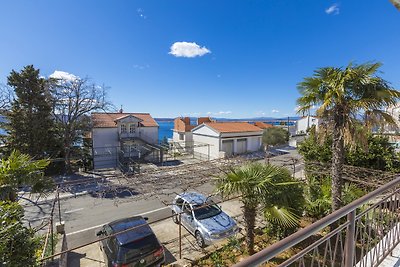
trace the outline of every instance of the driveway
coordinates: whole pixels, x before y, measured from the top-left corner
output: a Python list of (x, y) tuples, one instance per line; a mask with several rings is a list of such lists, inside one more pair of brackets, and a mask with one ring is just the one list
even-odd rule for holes
[[(153, 230), (160, 241), (164, 245), (166, 256), (166, 263), (169, 264), (179, 260), (180, 251), (179, 242), (179, 225), (173, 223), (172, 219), (166, 219), (159, 222), (154, 223), (150, 225)], [(99, 248), (99, 243), (95, 243), (76, 250), (70, 253), (68, 259), (68, 266), (105, 266), (103, 256)], [(182, 259), (190, 261), (201, 257), (223, 245), (227, 241), (223, 241), (203, 249), (200, 248), (196, 245), (195, 238), (182, 227), (181, 229), (182, 237), (181, 241), (182, 243)], [(232, 200), (221, 204), (222, 209), (229, 215), (235, 218), (239, 225), (238, 226), (243, 228), (243, 221), (241, 215), (241, 203), (237, 200)]]

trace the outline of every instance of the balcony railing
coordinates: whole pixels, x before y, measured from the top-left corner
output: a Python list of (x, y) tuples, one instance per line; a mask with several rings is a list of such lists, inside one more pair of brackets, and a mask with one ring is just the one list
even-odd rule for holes
[[(307, 227), (293, 234), (236, 264), (235, 267), (256, 266), (268, 262), (277, 266), (343, 266), (348, 267), (352, 266), (363, 267), (378, 266), (400, 241), (400, 176), (385, 185), (327, 216)], [(286, 258), (283, 253), (289, 251), (300, 251), (292, 257)]]
[(136, 131), (132, 133), (128, 132), (120, 132), (118, 133), (119, 139), (133, 138), (137, 137), (141, 137), (141, 133), (140, 131)]

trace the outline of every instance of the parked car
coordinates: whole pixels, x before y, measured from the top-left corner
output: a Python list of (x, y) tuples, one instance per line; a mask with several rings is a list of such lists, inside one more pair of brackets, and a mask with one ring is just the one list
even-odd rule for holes
[(196, 192), (191, 192), (187, 193), (183, 193), (176, 196), (173, 202), (172, 211), (173, 219), (175, 223), (179, 223), (179, 218), (178, 214), (181, 214), (181, 223), (189, 232), (195, 236), (197, 244), (201, 247), (204, 247), (220, 240), (227, 238), (236, 234), (239, 229), (235, 221), (229, 216), (221, 210), (221, 208), (208, 198), (201, 194)]
[(160, 266), (164, 263), (165, 259), (164, 249), (149, 226), (146, 221), (147, 219), (140, 216), (133, 217), (117, 220), (103, 226), (101, 230), (97, 232), (97, 236), (104, 237), (111, 235), (118, 232), (126, 230), (130, 228), (137, 227), (136, 228), (100, 241), (100, 249), (102, 250), (106, 264), (106, 266), (113, 267), (147, 266)]

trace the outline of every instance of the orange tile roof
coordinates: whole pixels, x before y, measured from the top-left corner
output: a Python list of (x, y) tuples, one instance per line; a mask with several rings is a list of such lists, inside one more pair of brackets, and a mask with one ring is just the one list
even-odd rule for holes
[(189, 132), (195, 127), (194, 125), (190, 125), (190, 118), (188, 117), (184, 117), (186, 118), (175, 118), (174, 121), (174, 130), (180, 132)]
[(254, 125), (262, 129), (273, 128), (274, 126), (270, 124), (267, 124), (263, 122), (258, 122), (258, 121), (254, 123)]
[(262, 131), (260, 128), (246, 122), (212, 122), (208, 123), (204, 123), (207, 125), (212, 128), (218, 132), (223, 133), (229, 133), (250, 132), (258, 132)]
[(212, 117), (199, 117), (197, 120), (197, 124), (199, 125), (203, 123), (211, 122), (215, 122), (216, 121), (210, 118)]
[(143, 120), (140, 122), (143, 127), (157, 127), (159, 126), (155, 120), (153, 119), (149, 113), (92, 113), (91, 116), (94, 128), (112, 128), (116, 127), (115, 119), (116, 120), (131, 115)]

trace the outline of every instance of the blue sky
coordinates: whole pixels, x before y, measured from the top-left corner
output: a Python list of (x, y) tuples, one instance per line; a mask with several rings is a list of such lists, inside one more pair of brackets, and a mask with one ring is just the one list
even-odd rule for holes
[(340, 1), (290, 0), (214, 1), (160, 1), (111, 1), (87, 0), (83, 1), (1, 0), (0, 5), (0, 83), (6, 83), (6, 77), (12, 69), (19, 70), (26, 65), (31, 64), (40, 69), (43, 76), (48, 76), (58, 69), (82, 77), (89, 76), (95, 83), (107, 85), (109, 98), (118, 108), (121, 104), (125, 112), (150, 112), (154, 117), (197, 116), (210, 115), (214, 117), (241, 118), (261, 116), (282, 117), (295, 114), (296, 100), (299, 95), (295, 86), (305, 77), (312, 75), (314, 69), (326, 66), (344, 66), (351, 62), (379, 61), (383, 64), (381, 75), (396, 88), (400, 88), (400, 12), (387, 1), (366, 0)]

